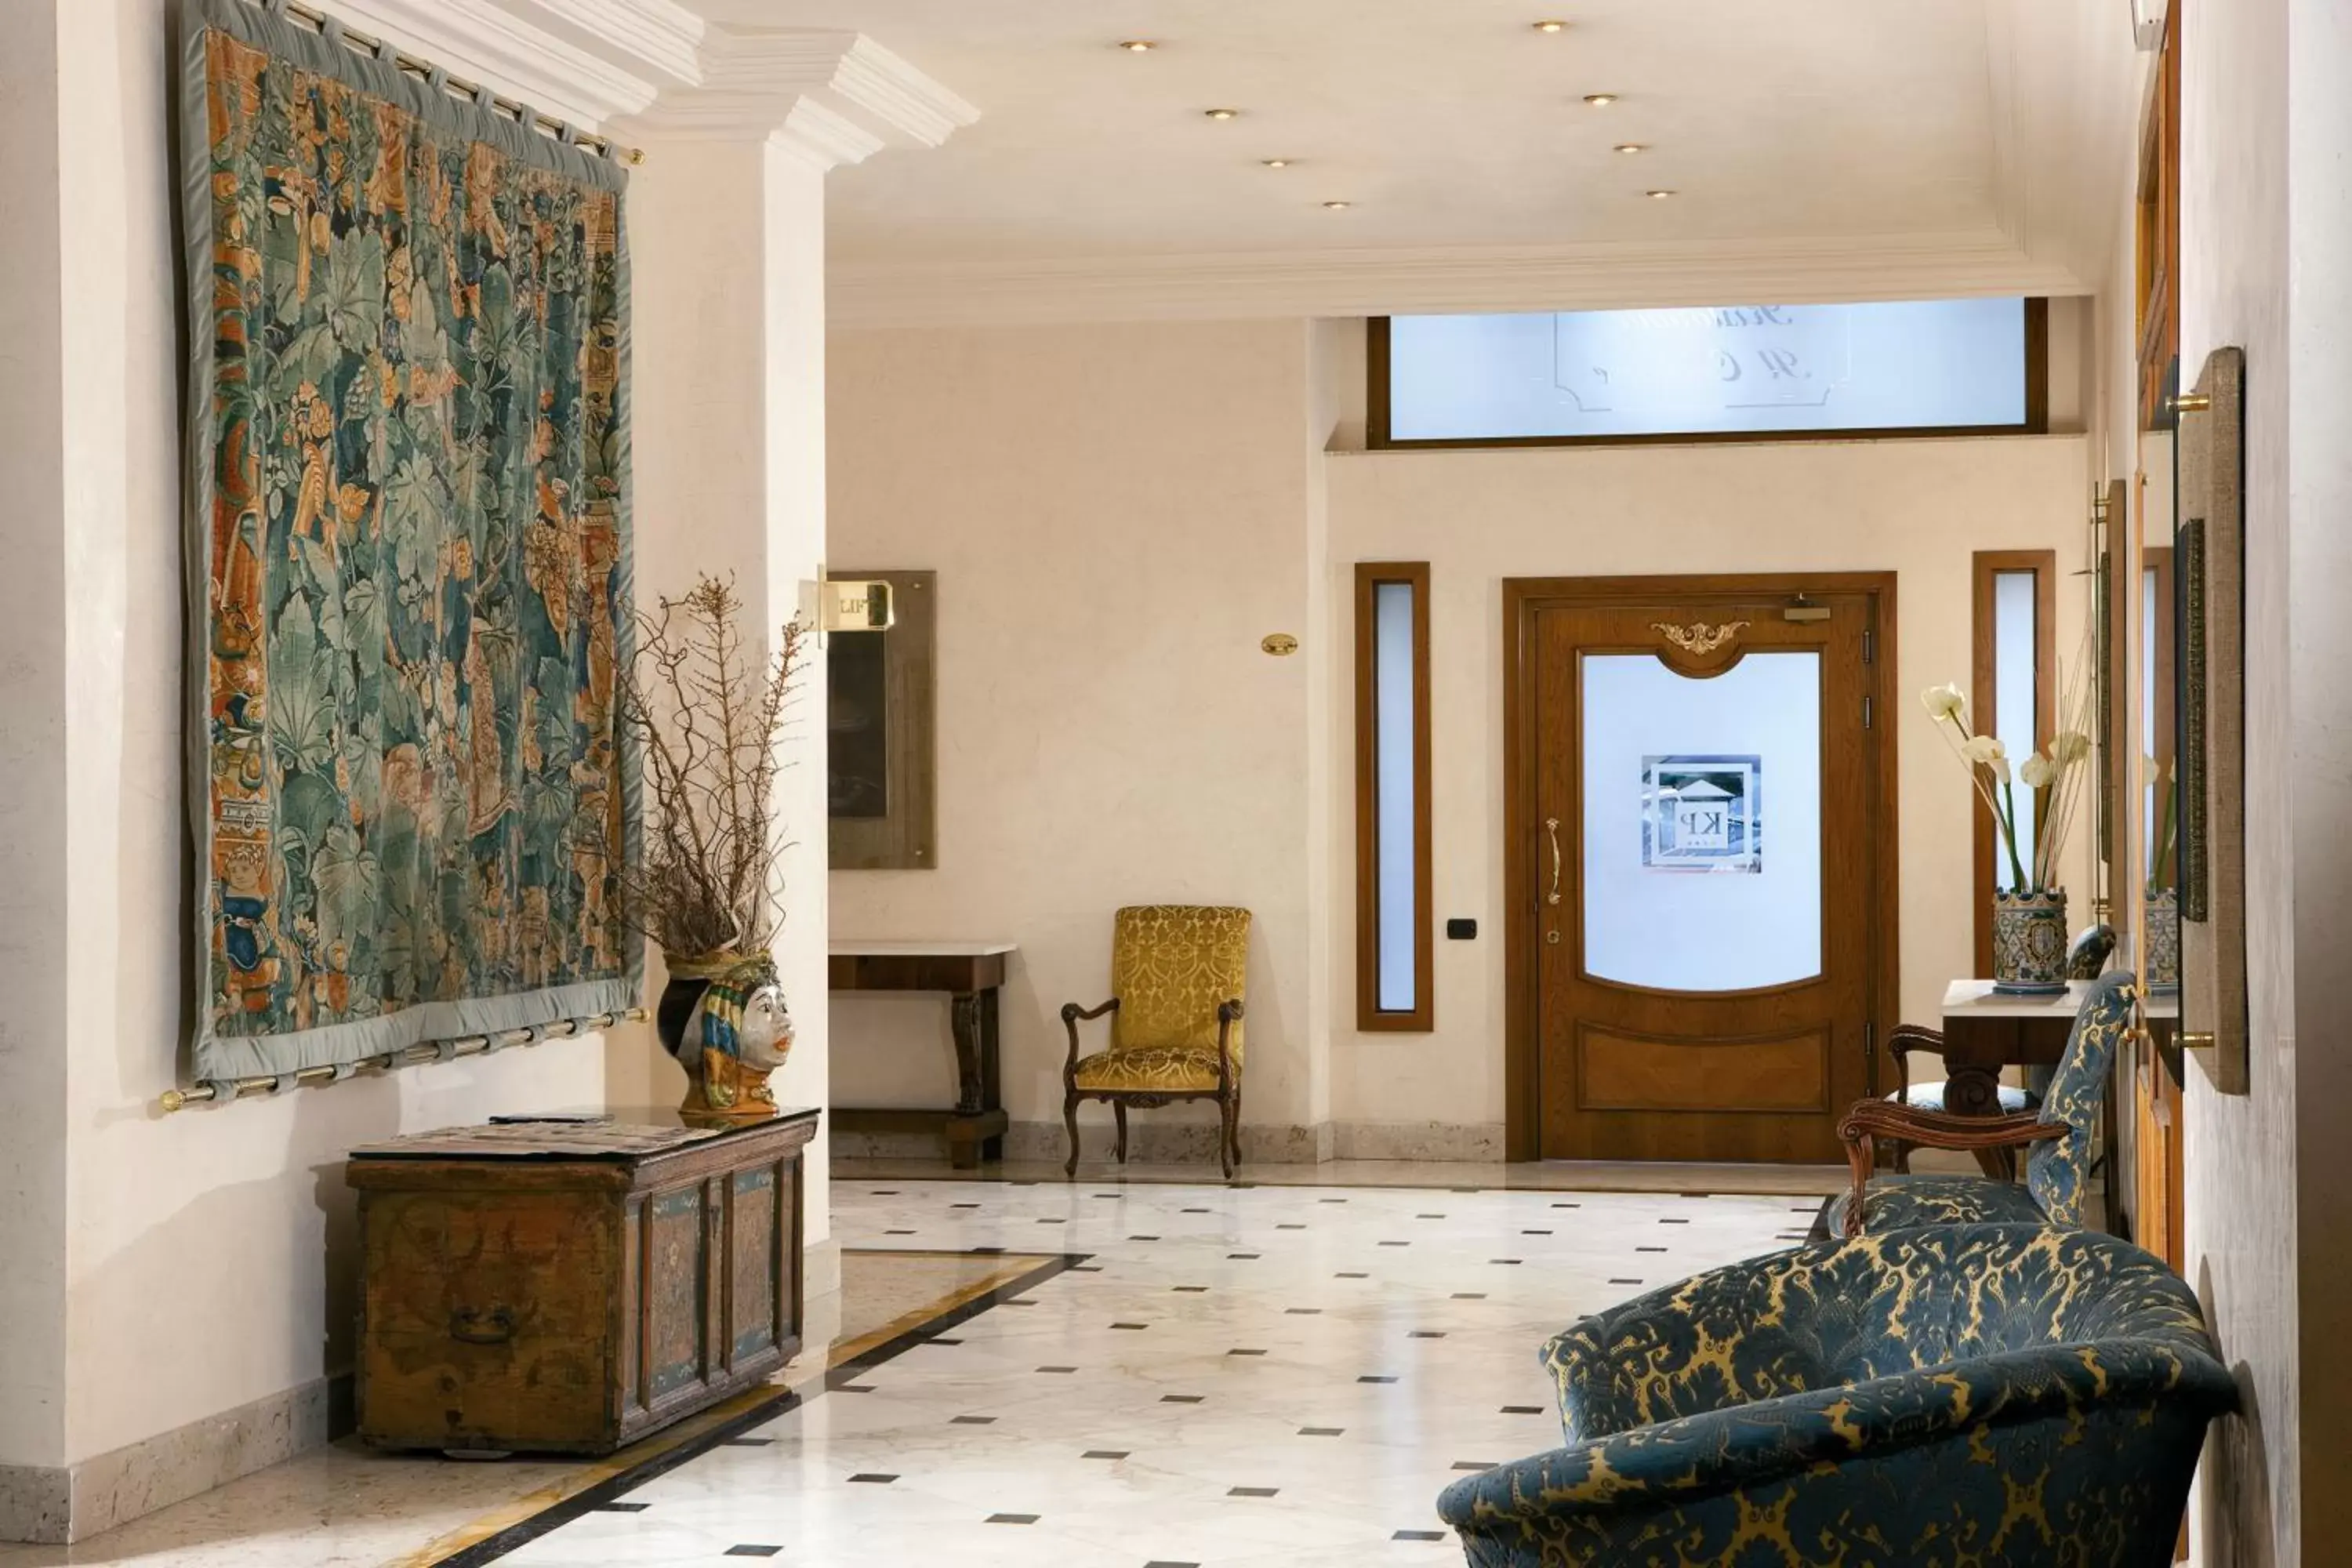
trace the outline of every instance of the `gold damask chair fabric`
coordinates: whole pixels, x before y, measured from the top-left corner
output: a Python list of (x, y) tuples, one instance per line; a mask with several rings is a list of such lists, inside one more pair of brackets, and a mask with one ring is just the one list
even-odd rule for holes
[[(1061, 1009), (1069, 1041), (1065, 1070), (1065, 1119), (1070, 1147), (1065, 1171), (1075, 1176), (1079, 1152), (1077, 1105), (1087, 1098), (1109, 1101), (1116, 1116), (1118, 1160), (1127, 1159), (1127, 1112), (1182, 1100), (1214, 1099), (1221, 1110), (1219, 1145), (1224, 1174), (1230, 1179), (1239, 1160), (1238, 1130), (1244, 1041), (1243, 1024), (1250, 910), (1229, 907), (1154, 905), (1122, 908), (1114, 918), (1111, 999), (1090, 1010), (1072, 1002)], [(1081, 1058), (1078, 1024), (1108, 1014), (1111, 1016), (1109, 1048)]]

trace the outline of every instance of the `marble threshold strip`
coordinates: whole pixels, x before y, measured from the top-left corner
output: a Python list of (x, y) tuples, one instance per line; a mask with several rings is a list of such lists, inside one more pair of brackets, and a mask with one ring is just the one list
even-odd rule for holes
[(160, 1109), (167, 1114), (199, 1103), (223, 1103), (251, 1096), (271, 1095), (289, 1088), (320, 1087), (340, 1082), (360, 1071), (390, 1071), (427, 1062), (446, 1061), (512, 1047), (535, 1045), (546, 1039), (574, 1037), (625, 1023), (645, 1022), (649, 1016), (648, 1009), (639, 1006), (488, 1034), (424, 1042), (355, 1063), (309, 1067), (289, 1073), (206, 1080), (186, 1088), (168, 1090), (160, 1099)]

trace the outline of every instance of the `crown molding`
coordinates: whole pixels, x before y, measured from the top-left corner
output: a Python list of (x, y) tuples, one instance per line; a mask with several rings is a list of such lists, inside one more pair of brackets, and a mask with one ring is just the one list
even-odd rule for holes
[[(336, 14), (359, 31), (384, 37), (401, 47), (544, 112), (589, 130), (613, 118), (639, 111), (656, 99), (657, 84), (625, 50), (586, 48), (516, 15), (518, 9), (541, 10), (549, 0), (333, 0)], [(596, 0), (600, 3), (628, 6), (634, 0)]]
[(539, 24), (588, 49), (619, 50), (649, 74), (667, 81), (691, 85), (702, 79), (701, 44), (708, 26), (702, 17), (670, 0), (520, 0), (520, 8), (528, 10)]
[(1758, 300), (1786, 303), (2000, 295), (2075, 295), (2093, 291), (2066, 268), (2028, 255), (1997, 229), (1823, 240), (1332, 250), (976, 262), (875, 263), (836, 258), (828, 268), (829, 320), (843, 328), (1028, 324), (1120, 320), (1188, 320), (1695, 306)]
[(703, 36), (699, 82), (689, 89), (666, 90), (636, 121), (652, 136), (764, 139), (772, 135), (824, 168), (860, 161), (888, 145), (934, 147), (979, 117), (980, 110), (887, 49), (859, 34), (838, 30), (746, 28), (711, 26)]

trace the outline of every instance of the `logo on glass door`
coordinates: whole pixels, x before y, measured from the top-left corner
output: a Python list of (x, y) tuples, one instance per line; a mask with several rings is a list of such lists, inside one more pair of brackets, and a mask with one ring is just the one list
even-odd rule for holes
[(1762, 872), (1760, 795), (1761, 758), (1754, 755), (1679, 754), (1644, 757), (1642, 865), (1655, 871)]

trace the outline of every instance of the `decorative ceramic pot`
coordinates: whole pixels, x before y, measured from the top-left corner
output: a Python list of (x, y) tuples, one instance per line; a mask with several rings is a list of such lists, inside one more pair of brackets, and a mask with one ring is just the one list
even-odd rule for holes
[(2063, 889), (2045, 892), (2021, 894), (2000, 891), (1994, 893), (1993, 934), (1995, 991), (2014, 994), (2051, 994), (2063, 992), (2066, 985), (2066, 897)]
[(2161, 995), (2176, 994), (2179, 988), (2179, 923), (2177, 889), (2148, 889), (2146, 897), (2147, 942), (2145, 963), (2148, 992)]
[(656, 1009), (656, 1028), (663, 1044), (688, 1074), (688, 1089), (680, 1110), (688, 1120), (756, 1121), (776, 1111), (768, 1077), (786, 1061), (795, 1035), (771, 955), (722, 952), (668, 958), (670, 977)]

